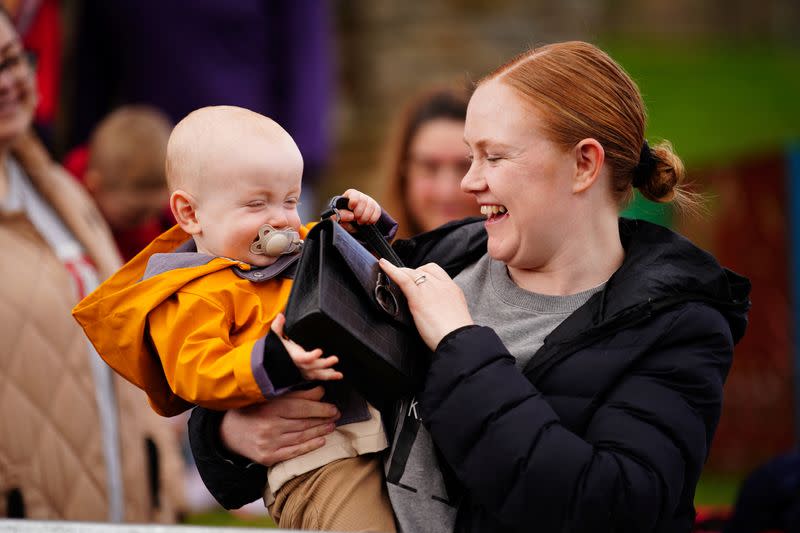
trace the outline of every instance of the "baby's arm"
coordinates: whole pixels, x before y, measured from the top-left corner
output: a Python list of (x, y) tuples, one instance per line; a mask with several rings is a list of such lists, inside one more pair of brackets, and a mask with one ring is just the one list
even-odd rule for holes
[[(147, 315), (153, 346), (161, 362), (165, 378), (172, 392), (190, 403), (217, 410), (230, 409), (261, 402), (284, 393), (305, 381), (274, 334), (240, 343), (230, 337), (230, 317), (219, 303), (195, 294), (180, 291), (157, 307)], [(144, 387), (150, 396), (153, 392)]]
[(271, 329), (281, 340), (286, 350), (299, 370), (304, 379), (311, 381), (318, 381), (339, 380), (343, 378), (343, 374), (331, 368), (338, 363), (338, 357), (334, 356), (322, 357), (323, 353), (321, 349), (315, 349), (311, 351), (306, 351), (299, 345), (285, 337), (284, 338), (283, 329), (285, 322), (285, 316), (282, 314), (278, 314), (273, 321), (271, 325)]

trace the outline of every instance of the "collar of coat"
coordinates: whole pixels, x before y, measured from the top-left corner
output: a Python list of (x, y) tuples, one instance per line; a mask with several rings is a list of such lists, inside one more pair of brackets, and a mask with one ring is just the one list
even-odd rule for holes
[[(690, 301), (703, 302), (719, 310), (727, 318), (735, 343), (743, 336), (747, 321), (747, 312), (750, 306), (750, 283), (748, 279), (721, 266), (712, 255), (696, 246), (684, 237), (662, 226), (639, 220), (619, 218), (620, 238), (626, 253), (622, 266), (613, 274), (604, 287), (552, 332), (547, 341), (558, 343), (592, 332), (597, 334), (628, 325), (634, 320), (640, 320), (664, 309)], [(474, 217), (451, 223), (409, 240), (397, 242), (395, 248), (405, 263), (413, 267), (430, 261), (439, 263), (452, 277), (486, 253), (487, 238), (482, 219)]]
[[(187, 268), (205, 265), (214, 260), (215, 256), (198, 252), (195, 241), (190, 236), (172, 252), (154, 253), (149, 257), (142, 279), (143, 280), (180, 268)], [(297, 262), (300, 256), (300, 251), (293, 254), (280, 256), (273, 264), (263, 267), (257, 267), (241, 262), (231, 262), (232, 271), (240, 278), (253, 282), (263, 282), (278, 277), (293, 278)]]

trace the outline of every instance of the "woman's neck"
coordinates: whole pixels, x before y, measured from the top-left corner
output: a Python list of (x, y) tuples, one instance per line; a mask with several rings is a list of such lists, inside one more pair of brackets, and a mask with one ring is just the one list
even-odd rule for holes
[(601, 223), (587, 225), (583, 231), (571, 232), (567, 245), (561, 249), (541, 268), (527, 269), (508, 267), (509, 274), (514, 282), (523, 289), (540, 294), (553, 295), (571, 295), (593, 288), (607, 281), (622, 264), (624, 257), (624, 250), (620, 241), (617, 218), (605, 217)]

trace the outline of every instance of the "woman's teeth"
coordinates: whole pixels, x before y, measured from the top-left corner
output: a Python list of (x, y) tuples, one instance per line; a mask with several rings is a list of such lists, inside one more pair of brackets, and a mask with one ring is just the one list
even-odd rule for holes
[(501, 205), (481, 205), (480, 210), (483, 215), (490, 218), (499, 214), (501, 215), (506, 213), (507, 209)]

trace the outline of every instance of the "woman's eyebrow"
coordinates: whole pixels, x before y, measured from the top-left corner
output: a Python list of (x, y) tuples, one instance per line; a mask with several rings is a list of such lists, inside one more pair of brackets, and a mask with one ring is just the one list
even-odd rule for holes
[(465, 137), (463, 140), (466, 145), (469, 146), (473, 146), (478, 149), (484, 148), (484, 147), (490, 142), (485, 139), (481, 139), (471, 144), (470, 143)]
[[(494, 141), (487, 139), (480, 139), (472, 145), (477, 149), (486, 149), (487, 146), (491, 146), (492, 148), (504, 150), (505, 149), (510, 149), (512, 146), (501, 142)], [(468, 146), (470, 146), (469, 142), (464, 138), (464, 143)]]

